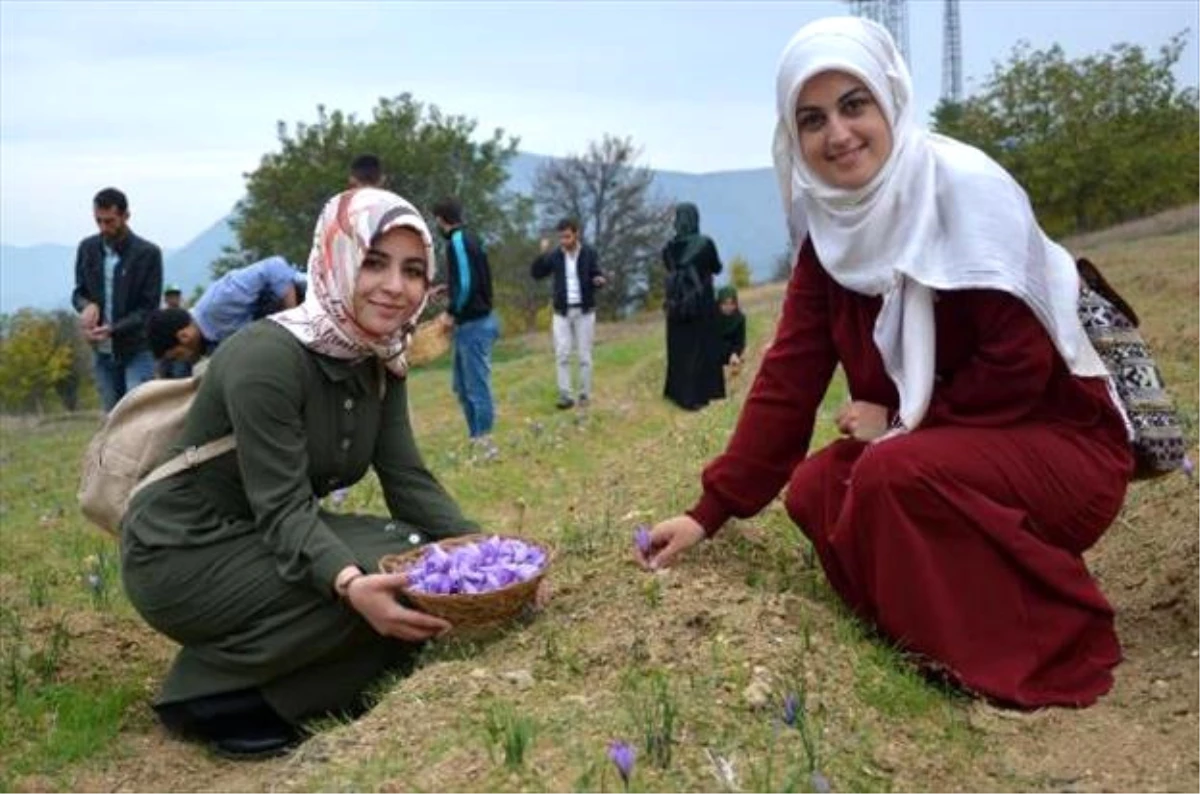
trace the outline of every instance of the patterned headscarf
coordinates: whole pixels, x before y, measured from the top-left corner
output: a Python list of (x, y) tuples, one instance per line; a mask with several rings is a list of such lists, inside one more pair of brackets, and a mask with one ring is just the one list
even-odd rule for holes
[(269, 317), (299, 339), (304, 346), (315, 352), (338, 359), (356, 360), (371, 356), (377, 356), (391, 372), (403, 378), (407, 371), (405, 352), (427, 299), (423, 299), (408, 321), (392, 335), (378, 336), (361, 327), (355, 318), (353, 300), (356, 280), (364, 258), (372, 242), (385, 232), (395, 228), (411, 228), (419, 234), (425, 249), (427, 282), (432, 284), (436, 271), (431, 236), (425, 221), (414, 206), (396, 194), (376, 188), (358, 188), (339, 193), (327, 202), (316, 224), (308, 266), (308, 290), (302, 305)]

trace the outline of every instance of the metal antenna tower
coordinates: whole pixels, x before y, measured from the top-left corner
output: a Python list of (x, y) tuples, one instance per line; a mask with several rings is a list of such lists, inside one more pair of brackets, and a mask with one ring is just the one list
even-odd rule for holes
[(962, 102), (962, 63), (961, 32), (958, 0), (945, 0), (944, 7), (943, 54), (942, 77), (942, 100), (956, 104)]
[(892, 36), (911, 70), (912, 66), (909, 44), (907, 0), (847, 0), (854, 15), (870, 19), (880, 24), (888, 30)]

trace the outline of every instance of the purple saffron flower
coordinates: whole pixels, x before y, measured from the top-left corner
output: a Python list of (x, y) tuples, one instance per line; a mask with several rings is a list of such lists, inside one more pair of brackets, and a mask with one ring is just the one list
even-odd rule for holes
[(448, 551), (435, 544), (427, 547), (419, 560), (404, 571), (412, 588), (418, 592), (437, 594), (476, 593), (492, 592), (518, 582), (531, 580), (545, 567), (546, 553), (539, 547), (516, 540), (492, 536), (477, 543), (467, 543)]
[(448, 594), (453, 592), (455, 581), (448, 573), (434, 573), (427, 577), (425, 581), (426, 591), (435, 594)]
[(650, 531), (647, 525), (641, 524), (636, 527), (634, 533), (634, 541), (636, 546), (640, 553), (644, 556), (648, 554), (651, 548), (651, 538)]
[(785, 698), (783, 710), (783, 722), (790, 727), (795, 727), (799, 713), (800, 705), (798, 697), (794, 694), (790, 694)]
[(1189, 456), (1185, 455), (1181, 464), (1181, 468), (1190, 481), (1195, 479), (1195, 465)]
[(429, 550), (424, 557), (424, 563), (428, 570), (435, 571), (444, 572), (448, 570), (451, 564), (451, 557), (439, 546), (435, 544), (429, 548)]
[(473, 543), (468, 543), (455, 548), (451, 554), (451, 557), (456, 567), (473, 567), (479, 565), (483, 558), (482, 551)]
[(332, 507), (340, 507), (346, 499), (349, 488), (341, 488), (331, 492), (329, 496)]
[(622, 779), (624, 786), (628, 791), (630, 779), (636, 759), (636, 752), (632, 746), (623, 741), (616, 740), (609, 742), (607, 753), (608, 757), (616, 767)]
[(810, 776), (811, 789), (818, 794), (828, 794), (832, 791), (830, 782), (820, 771), (813, 771)]

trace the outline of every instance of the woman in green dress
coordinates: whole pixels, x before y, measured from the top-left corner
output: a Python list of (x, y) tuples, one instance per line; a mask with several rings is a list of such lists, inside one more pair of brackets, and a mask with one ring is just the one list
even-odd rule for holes
[[(122, 524), (122, 573), (129, 600), (150, 625), (181, 645), (154, 709), (172, 732), (204, 739), (225, 755), (256, 756), (284, 751), (303, 735), (298, 727), (306, 719), (331, 714), (356, 715), (365, 710), (364, 691), (386, 673), (409, 670), (422, 643), (451, 627), (446, 622), (402, 605), (398, 589), (404, 576), (375, 574), (380, 556), (477, 529), (424, 465), (414, 440), (407, 399), (405, 350), (435, 274), (431, 236), (419, 212), (399, 195), (367, 187), (341, 193), (327, 203), (318, 222), (308, 268), (310, 286), (304, 304), (247, 327), (226, 341), (212, 358), (180, 437), (169, 455), (233, 433), (235, 450), (143, 489), (134, 498)], [(320, 509), (320, 497), (362, 479), (370, 466), (378, 474), (390, 516), (338, 515)]]
[(717, 328), (721, 342), (720, 347), (721, 352), (720, 359), (723, 366), (740, 371), (746, 344), (746, 319), (740, 308), (737, 288), (732, 285), (726, 285), (718, 290), (716, 297), (718, 309)]

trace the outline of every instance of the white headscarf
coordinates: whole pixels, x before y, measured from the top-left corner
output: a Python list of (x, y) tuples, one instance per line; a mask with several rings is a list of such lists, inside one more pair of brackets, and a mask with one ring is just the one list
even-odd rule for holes
[[(934, 290), (995, 289), (1017, 296), (1034, 312), (1074, 375), (1105, 377), (1107, 373), (1077, 317), (1078, 274), (1071, 254), (1045, 236), (1038, 225), (1026, 193), (1004, 169), (980, 150), (922, 129), (915, 120), (911, 77), (889, 33), (878, 24), (856, 17), (833, 17), (810, 23), (797, 32), (782, 54), (777, 77), (777, 125), (773, 146), (774, 162), (794, 247), (810, 236), (821, 263), (837, 283), (857, 293), (884, 296), (873, 336), (886, 368), (899, 393), (901, 422), (910, 430), (921, 424), (931, 399), (935, 366)], [(842, 71), (858, 77), (872, 92), (892, 130), (892, 151), (877, 175), (860, 189), (843, 189), (824, 184), (800, 157), (795, 111), (800, 90), (811, 77), (825, 71)]]
[(308, 287), (305, 299), (300, 306), (272, 315), (270, 319), (282, 325), (306, 347), (318, 353), (340, 359), (355, 360), (376, 355), (389, 370), (402, 378), (407, 372), (405, 353), (417, 320), (425, 306), (425, 298), (409, 320), (392, 335), (380, 337), (361, 327), (354, 316), (353, 301), (356, 280), (364, 258), (372, 242), (386, 231), (395, 228), (411, 228), (419, 234), (425, 249), (427, 282), (432, 284), (436, 271), (431, 235), (423, 218), (414, 206), (396, 194), (376, 188), (358, 188), (339, 193), (327, 202), (315, 226), (313, 244), (308, 263)]

